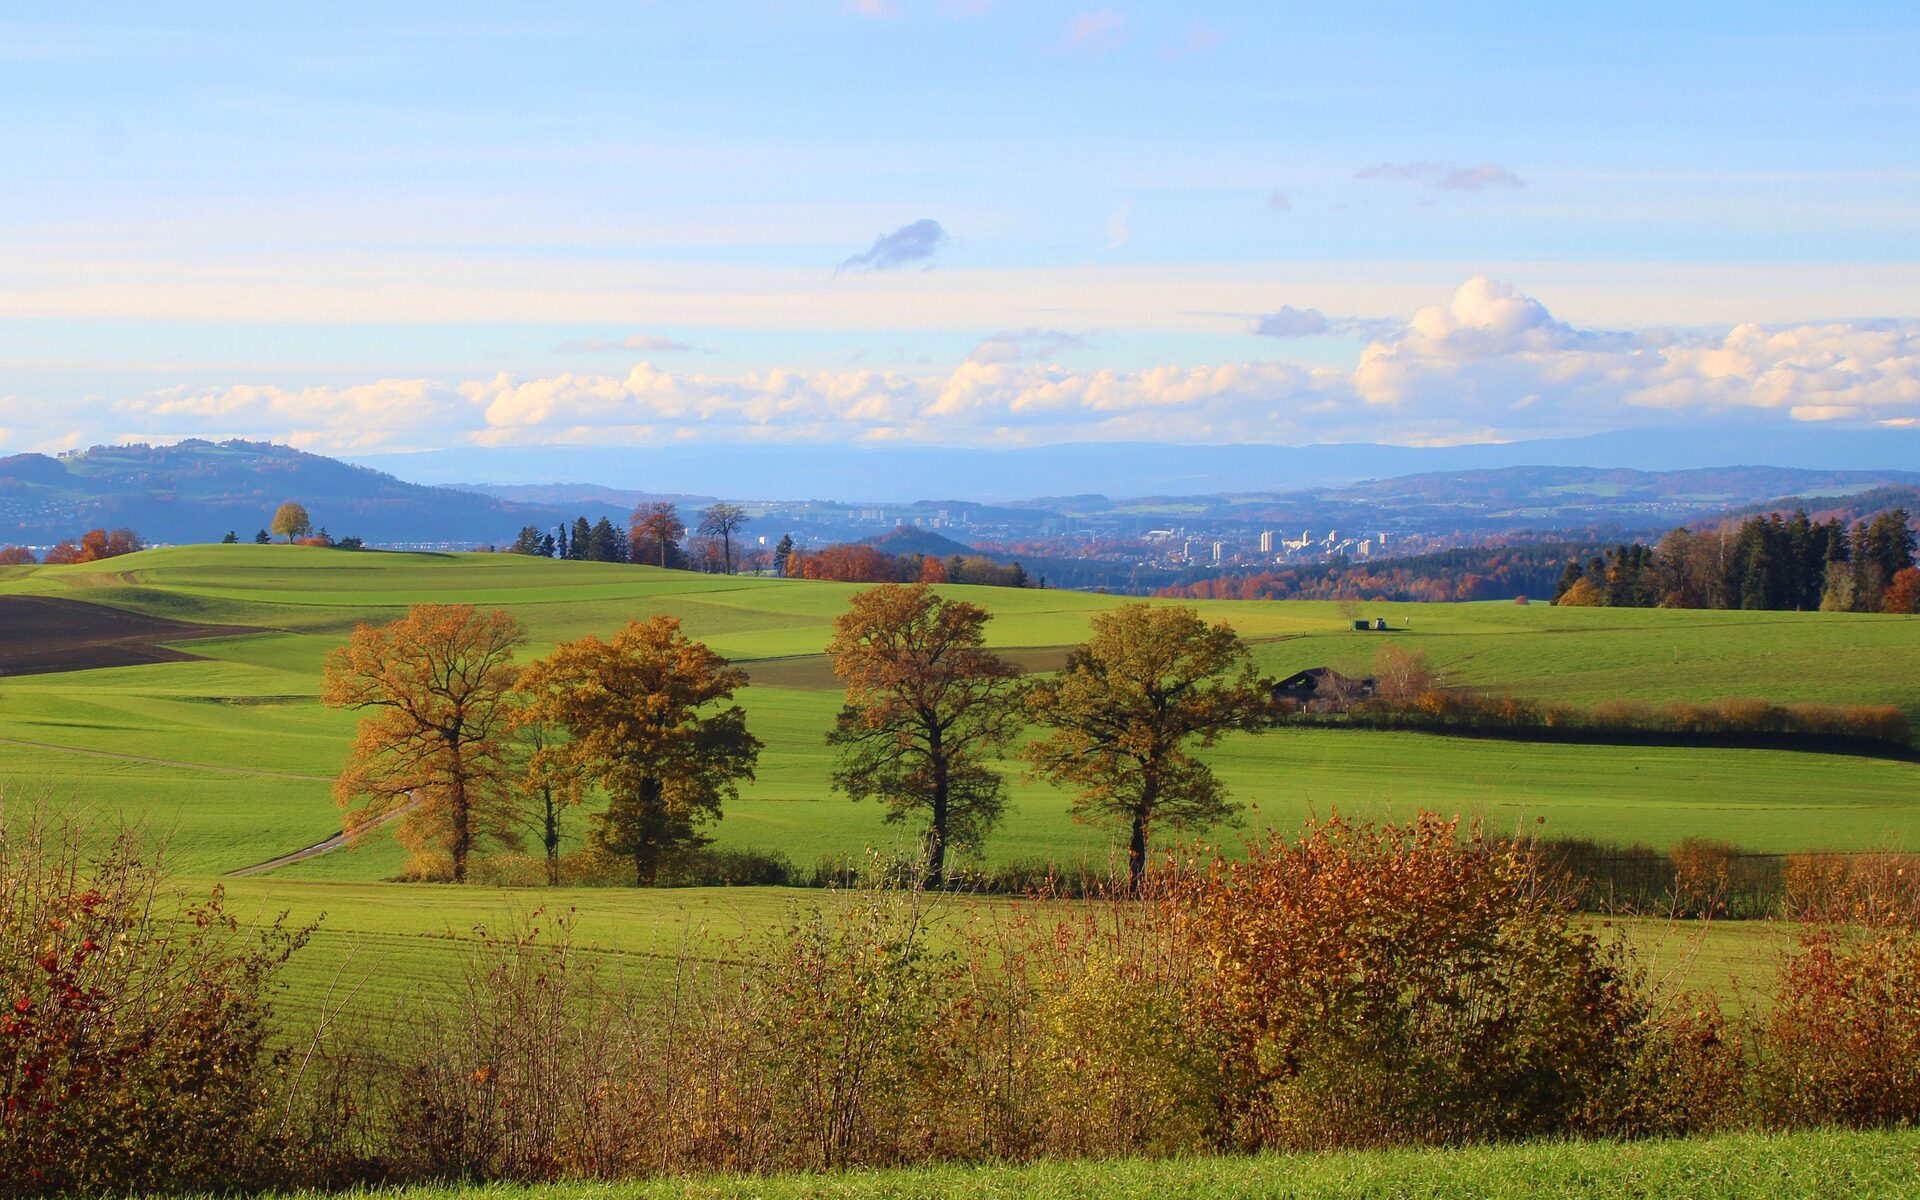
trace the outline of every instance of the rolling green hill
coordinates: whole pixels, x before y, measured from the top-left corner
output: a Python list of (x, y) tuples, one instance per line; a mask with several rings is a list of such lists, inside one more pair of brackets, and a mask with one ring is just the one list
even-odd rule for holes
[[(142, 818), (171, 831), (177, 863), (197, 873), (228, 871), (316, 841), (340, 828), (326, 788), (351, 736), (352, 718), (317, 705), (322, 659), (357, 622), (390, 619), (418, 600), (505, 606), (529, 629), (533, 652), (655, 612), (669, 612), (760, 681), (743, 695), (754, 730), (767, 744), (759, 777), (714, 832), (722, 845), (779, 848), (801, 864), (899, 840), (905, 832), (827, 790), (829, 754), (821, 739), (840, 701), (821, 649), (852, 585), (708, 576), (635, 567), (488, 555), (400, 555), (241, 545), (160, 549), (92, 565), (0, 570), (0, 595), (56, 596), (178, 620), (260, 630), (178, 644), (191, 660), (0, 679), (0, 777), (14, 793), (38, 790)], [(1856, 848), (1920, 842), (1920, 766), (1869, 758), (1783, 751), (1547, 745), (1388, 734), (1290, 730), (1225, 742), (1214, 759), (1256, 825), (1335, 810), (1409, 813), (1419, 806), (1486, 815), (1501, 827), (1544, 816), (1553, 832), (1662, 843), (1700, 833), (1763, 849)], [(1262, 668), (1279, 674), (1322, 663), (1358, 671), (1383, 642), (1423, 648), (1454, 683), (1582, 702), (1622, 695), (1653, 700), (1745, 694), (1783, 701), (1898, 704), (1920, 716), (1920, 620), (1887, 616), (1550, 608), (1507, 604), (1375, 606), (1397, 632), (1357, 635), (1339, 605), (1247, 602), (1203, 605), (1253, 640)], [(991, 639), (1036, 668), (1050, 665), (1115, 598), (1058, 591), (953, 588), (994, 611)], [(1106, 861), (1112, 832), (1069, 822), (1065, 795), (1016, 776), (1008, 820), (983, 849), (986, 860)], [(393, 869), (393, 852), (372, 844), (285, 868), (292, 877), (378, 879)]]

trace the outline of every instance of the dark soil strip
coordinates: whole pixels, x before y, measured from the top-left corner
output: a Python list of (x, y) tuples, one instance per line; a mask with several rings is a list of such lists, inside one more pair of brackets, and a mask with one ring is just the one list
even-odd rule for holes
[(0, 596), (0, 676), (43, 674), (165, 662), (194, 660), (195, 656), (161, 643), (261, 632), (253, 627), (197, 624), (176, 621), (70, 599), (35, 596)]

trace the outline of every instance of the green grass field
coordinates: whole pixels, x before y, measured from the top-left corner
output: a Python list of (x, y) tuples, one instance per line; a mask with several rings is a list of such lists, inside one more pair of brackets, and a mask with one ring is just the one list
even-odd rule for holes
[(960, 1200), (1069, 1200), (1148, 1195), (1163, 1200), (1354, 1200), (1504, 1200), (1523, 1197), (1564, 1197), (1582, 1200), (1819, 1200), (1911, 1197), (1920, 1191), (1920, 1131), (1902, 1130), (1870, 1133), (1821, 1131), (1779, 1135), (1743, 1135), (1649, 1143), (1542, 1143), (1457, 1149), (1215, 1157), (1156, 1161), (1077, 1161), (760, 1177), (714, 1177), (531, 1186), (420, 1186), (380, 1194), (413, 1200), (471, 1196), (499, 1200), (904, 1200), (939, 1197)]
[[(199, 874), (232, 870), (321, 839), (340, 826), (326, 789), (351, 737), (352, 717), (317, 704), (322, 659), (359, 621), (390, 619), (418, 600), (506, 606), (529, 630), (532, 654), (583, 633), (609, 634), (627, 619), (666, 611), (761, 680), (742, 696), (765, 747), (760, 776), (714, 831), (722, 845), (779, 848), (801, 864), (901, 839), (906, 832), (828, 791), (829, 754), (821, 739), (840, 701), (821, 650), (852, 586), (705, 576), (634, 567), (482, 555), (353, 554), (293, 547), (209, 546), (150, 551), (100, 564), (0, 571), (0, 594), (49, 594), (196, 622), (253, 625), (262, 633), (182, 644), (200, 660), (0, 680), (0, 776), (14, 793), (44, 791), (109, 812), (132, 812), (170, 833), (177, 866)], [(1483, 816), (1502, 828), (1544, 817), (1551, 832), (1663, 844), (1692, 833), (1722, 837), (1757, 849), (1864, 848), (1920, 842), (1920, 767), (1864, 757), (1772, 751), (1522, 744), (1399, 734), (1290, 730), (1223, 743), (1214, 759), (1251, 818), (1243, 830), (1213, 831), (1222, 840), (1334, 810), (1403, 815), (1423, 807)], [(1252, 639), (1262, 668), (1279, 673), (1324, 663), (1358, 671), (1383, 642), (1419, 647), (1455, 683), (1576, 701), (1757, 695), (1780, 701), (1899, 704), (1920, 715), (1920, 623), (1911, 618), (1821, 614), (1576, 610), (1506, 604), (1373, 606), (1400, 631), (1357, 635), (1337, 604), (1213, 602), (1202, 607)], [(1083, 593), (953, 588), (995, 612), (991, 640), (1040, 668), (1085, 634), (1087, 615), (1122, 601)], [(1015, 767), (1008, 819), (982, 850), (985, 860), (1106, 861), (1113, 831), (1073, 824), (1062, 793), (1024, 780)], [(291, 876), (320, 879), (378, 879), (393, 869), (393, 853), (375, 844), (285, 868)]]
[[(641, 990), (671, 975), (679, 964), (728, 957), (806, 906), (842, 902), (819, 890), (771, 888), (569, 889), (558, 892), (478, 886), (402, 885), (260, 877), (224, 881), (230, 911), (248, 924), (266, 923), (283, 913), (294, 926), (317, 926), (313, 939), (285, 968), (279, 1002), (285, 1012), (301, 1019), (332, 1003), (370, 1017), (416, 1002), (433, 1005), (466, 964), (475, 961), (482, 930), (503, 931), (565, 919), (572, 925), (572, 941), (606, 978)], [(1729, 1003), (1766, 1005), (1779, 956), (1791, 936), (1787, 927), (1773, 922), (1713, 922), (1593, 918), (1590, 924), (1602, 938), (1623, 937), (1664, 992), (1712, 989)], [(940, 927), (1007, 920), (1041, 902), (1010, 898), (954, 896), (941, 898)]]
[[(9, 799), (47, 796), (106, 821), (134, 817), (167, 839), (170, 864), (194, 883), (322, 840), (341, 826), (328, 786), (346, 751), (354, 719), (317, 704), (323, 658), (359, 622), (392, 619), (417, 600), (505, 606), (529, 630), (532, 654), (584, 633), (610, 634), (629, 619), (667, 611), (755, 676), (741, 698), (765, 747), (758, 778), (711, 831), (721, 846), (778, 849), (800, 865), (906, 842), (913, 833), (829, 791), (825, 733), (841, 700), (821, 649), (854, 587), (488, 555), (357, 554), (280, 546), (207, 546), (158, 550), (82, 567), (0, 568), (0, 594), (53, 595), (193, 622), (253, 626), (259, 633), (180, 643), (197, 660), (0, 679), (0, 788)], [(1698, 834), (1774, 851), (1920, 846), (1920, 765), (1867, 757), (1765, 750), (1534, 744), (1390, 733), (1292, 729), (1225, 741), (1212, 759), (1247, 812), (1242, 826), (1210, 831), (1224, 845), (1334, 811), (1405, 817), (1422, 808), (1484, 817), (1496, 827), (1659, 844)], [(1248, 636), (1263, 669), (1278, 674), (1324, 663), (1357, 672), (1385, 642), (1421, 648), (1453, 683), (1586, 703), (1615, 695), (1652, 700), (1746, 694), (1784, 702), (1895, 703), (1920, 716), (1920, 620), (1854, 615), (1560, 609), (1506, 604), (1364, 606), (1394, 623), (1393, 634), (1356, 634), (1339, 604), (1208, 603), (1200, 607)], [(230, 884), (237, 905), (327, 916), (321, 935), (288, 976), (302, 1005), (352, 975), (370, 998), (451, 966), (476, 921), (540, 901), (538, 894), (380, 883), (402, 865), (392, 841), (376, 834), (361, 845)], [(745, 930), (782, 909), (780, 894), (741, 889), (649, 896), (618, 890), (568, 891), (556, 902), (580, 906), (580, 938), (624, 969), (644, 971), (694, 929)], [(1115, 831), (1073, 823), (1064, 793), (1026, 780), (1010, 763), (1011, 804), (980, 858), (1107, 865)], [(1088, 616), (1123, 600), (1073, 592), (952, 588), (993, 611), (992, 642), (1040, 670), (1086, 633)], [(1741, 934), (1722, 924), (1700, 949), (1652, 926), (1637, 935), (1706, 984), (1752, 977), (1774, 933)]]

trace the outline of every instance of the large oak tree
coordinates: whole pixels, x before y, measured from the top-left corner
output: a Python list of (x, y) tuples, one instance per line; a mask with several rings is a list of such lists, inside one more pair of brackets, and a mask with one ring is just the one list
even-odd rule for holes
[(922, 813), (928, 821), (925, 848), (929, 880), (936, 886), (943, 880), (947, 850), (954, 841), (977, 842), (999, 818), (1004, 800), (1005, 780), (983, 760), (1010, 740), (1020, 728), (1018, 667), (983, 648), (987, 611), (969, 603), (942, 599), (927, 585), (884, 585), (856, 593), (836, 623), (829, 647), (836, 675), (846, 682), (845, 705), (827, 739), (842, 750), (833, 783), (854, 799), (877, 798), (889, 806), (888, 820), (901, 821)]
[(556, 778), (573, 772), (608, 793), (609, 807), (595, 819), (593, 838), (604, 851), (632, 861), (637, 885), (651, 885), (668, 856), (706, 843), (698, 828), (719, 815), (723, 800), (737, 798), (739, 780), (752, 778), (761, 743), (746, 730), (744, 710), (728, 703), (747, 676), (703, 644), (682, 635), (678, 619), (660, 614), (645, 622), (631, 622), (609, 642), (591, 636), (564, 644), (526, 669), (518, 684), (529, 700), (521, 720), (545, 722), (566, 732), (566, 739), (539, 747), (533, 754), (535, 775)]
[(345, 810), (349, 834), (396, 814), (402, 814), (401, 836), (420, 859), (437, 850), (447, 854), (455, 882), (465, 881), (468, 856), (481, 837), (514, 843), (509, 743), (516, 669), (512, 660), (525, 635), (505, 611), (482, 612), (470, 605), (413, 605), (404, 618), (384, 626), (363, 624), (326, 660), (322, 699), (328, 706), (365, 711), (350, 755), (334, 786), (335, 799)]
[(1211, 745), (1229, 730), (1262, 728), (1269, 709), (1267, 685), (1258, 678), (1241, 641), (1228, 625), (1209, 625), (1191, 608), (1130, 604), (1092, 618), (1093, 636), (1072, 650), (1062, 673), (1034, 684), (1026, 697), (1029, 716), (1051, 732), (1024, 750), (1038, 776), (1080, 790), (1072, 809), (1078, 821), (1118, 820), (1129, 825), (1129, 881), (1136, 888), (1145, 869), (1151, 831), (1157, 824), (1198, 830), (1232, 817), (1238, 809), (1210, 768), (1189, 753), (1191, 748)]

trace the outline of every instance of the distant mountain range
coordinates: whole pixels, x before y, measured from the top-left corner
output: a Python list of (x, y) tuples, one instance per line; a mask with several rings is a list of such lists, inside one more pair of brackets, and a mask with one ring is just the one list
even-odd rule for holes
[[(0, 541), (45, 545), (93, 527), (131, 526), (150, 541), (168, 543), (218, 541), (229, 529), (245, 540), (267, 525), (280, 502), (294, 499), (307, 507), (315, 524), (337, 537), (355, 535), (375, 544), (463, 544), (507, 542), (523, 524), (549, 527), (583, 512), (595, 520), (603, 510), (514, 503), (466, 491), (408, 483), (380, 472), (282, 446), (259, 443), (188, 441), (173, 445), (100, 447), (60, 458), (25, 453), (0, 459)], [(603, 511), (623, 524), (631, 507), (606, 506)]]
[(1411, 475), (1521, 467), (1631, 468), (1652, 472), (1759, 465), (1808, 469), (1902, 470), (1920, 464), (1920, 429), (1847, 430), (1772, 426), (1617, 431), (1580, 438), (1440, 447), (1346, 444), (1305, 446), (1088, 443), (1021, 448), (851, 447), (780, 443), (733, 445), (463, 447), (414, 453), (358, 455), (350, 460), (419, 483), (550, 484), (569, 481), (650, 494), (718, 495), (747, 500), (833, 499), (896, 502), (935, 498), (986, 501), (1096, 493), (1111, 497), (1289, 491)]
[(1799, 496), (1824, 496), (1829, 507), (1844, 505), (1843, 497), (1920, 484), (1920, 470), (1816, 470), (1774, 467), (1730, 467), (1661, 472), (1621, 469), (1528, 466), (1485, 470), (1428, 473), (1328, 487), (1204, 496), (1149, 496), (1117, 501), (1103, 496), (1056, 497), (1027, 501), (1027, 506), (1076, 518), (1119, 517), (1190, 524), (1201, 522), (1412, 532), (1455, 531), (1501, 533), (1532, 529), (1655, 532), (1734, 511), (1758, 511)]
[[(31, 453), (0, 458), (0, 541), (44, 545), (94, 526), (132, 526), (153, 542), (215, 541), (230, 529), (244, 539), (268, 524), (278, 503), (297, 499), (335, 536), (357, 535), (372, 544), (503, 545), (525, 524), (547, 529), (579, 516), (624, 524), (636, 503), (667, 498), (690, 513), (714, 496), (747, 500), (770, 493), (731, 489), (716, 477), (706, 487), (641, 489), (574, 483), (431, 486), (283, 446), (190, 440), (173, 445), (100, 447), (56, 458)], [(1920, 487), (1920, 471), (1737, 466), (1669, 472), (1537, 465), (1430, 472), (1340, 485), (1294, 486), (1272, 478), (1264, 488), (1218, 493), (1120, 491), (1110, 494), (1068, 494), (1035, 451), (1007, 451), (1030, 470), (1020, 476), (1029, 493), (1054, 495), (1013, 506), (966, 505), (967, 528), (1041, 529), (1052, 520), (1123, 533), (1172, 522), (1198, 528), (1216, 525), (1501, 533), (1522, 530), (1660, 530), (1741, 507), (1764, 507), (1791, 496), (1820, 495), (1834, 508), (1871, 489)], [(870, 478), (851, 472), (834, 486), (841, 538), (874, 536), (923, 518), (914, 505), (868, 508)], [(802, 530), (813, 505), (770, 505), (756, 528), (769, 536)], [(1080, 446), (1049, 450), (1085, 469), (1091, 454), (1111, 452), (1123, 461), (1148, 448)], [(920, 497), (946, 494), (957, 482), (931, 471)], [(1270, 453), (1275, 448), (1225, 446), (1216, 452), (1231, 458)], [(925, 505), (928, 517), (944, 516), (942, 499)], [(1194, 447), (1153, 450), (1184, 458)]]

